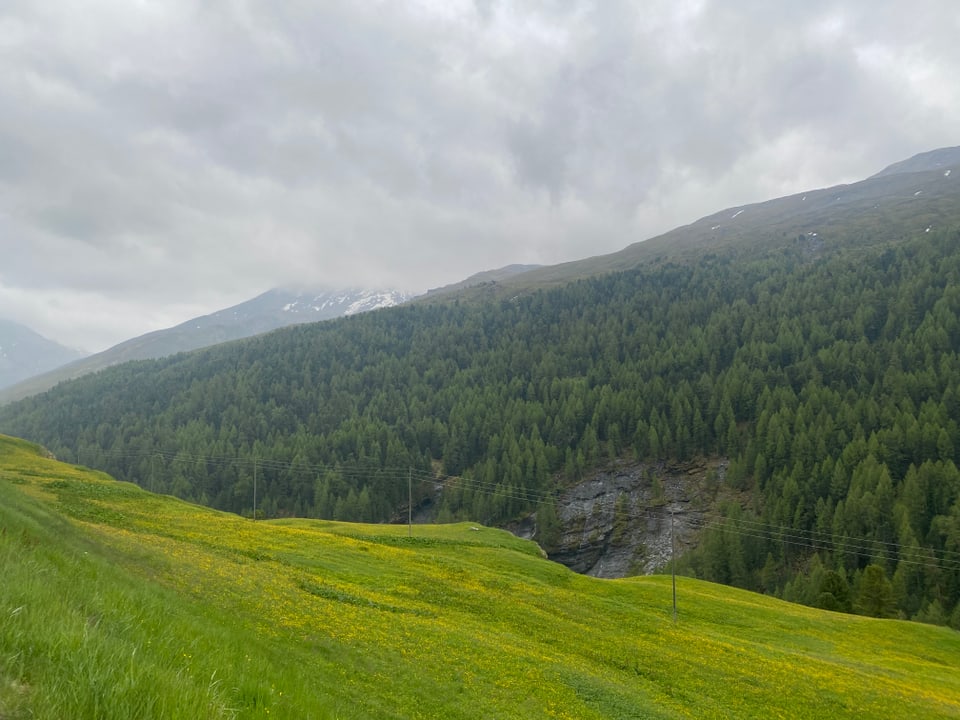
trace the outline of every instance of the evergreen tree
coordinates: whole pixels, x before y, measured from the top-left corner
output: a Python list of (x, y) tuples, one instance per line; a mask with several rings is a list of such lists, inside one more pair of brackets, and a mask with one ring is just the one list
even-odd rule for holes
[(861, 614), (881, 618), (892, 617), (894, 609), (893, 592), (892, 586), (882, 566), (875, 564), (870, 564), (864, 569), (860, 582), (856, 605), (857, 611)]
[(851, 612), (852, 608), (848, 583), (844, 577), (834, 570), (830, 570), (825, 572), (820, 583), (817, 601), (817, 606), (824, 609), (842, 612)]

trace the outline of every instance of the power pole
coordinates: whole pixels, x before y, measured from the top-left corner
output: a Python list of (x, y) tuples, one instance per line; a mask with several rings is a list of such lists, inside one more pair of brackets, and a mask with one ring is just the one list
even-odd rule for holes
[(253, 520), (256, 521), (256, 494), (257, 486), (257, 460), (255, 455), (253, 461)]
[[(151, 476), (150, 488), (151, 492), (159, 492), (160, 485), (159, 478), (159, 474), (157, 468), (157, 463), (151, 461), (152, 478)], [(152, 458), (152, 460), (161, 461), (162, 457), (159, 453), (155, 453)]]
[(675, 624), (677, 620), (676, 574), (676, 554), (675, 547), (674, 524), (674, 510), (671, 504), (670, 518), (671, 552), (672, 578), (673, 620)]
[(408, 537), (412, 537), (412, 468), (408, 468)]

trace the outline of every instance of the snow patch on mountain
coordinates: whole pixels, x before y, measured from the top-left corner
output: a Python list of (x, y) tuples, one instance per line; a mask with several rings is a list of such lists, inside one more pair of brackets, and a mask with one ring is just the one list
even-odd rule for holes
[(297, 292), (292, 300), (288, 298), (282, 307), (282, 311), (288, 313), (314, 315), (326, 317), (355, 315), (364, 312), (399, 305), (413, 298), (414, 294), (401, 291), (359, 290), (342, 290), (326, 292)]

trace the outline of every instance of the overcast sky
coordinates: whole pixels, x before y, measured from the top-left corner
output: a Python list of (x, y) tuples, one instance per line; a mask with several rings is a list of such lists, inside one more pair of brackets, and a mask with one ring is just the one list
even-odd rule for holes
[(275, 286), (357, 286), (421, 291), (511, 263), (555, 263), (611, 252), (717, 210), (865, 177), (918, 152), (960, 143), (960, 4), (954, 0), (780, 0), (651, 1), (337, 0), (4, 0), (0, 5), (0, 316), (22, 323), (59, 342), (91, 351), (234, 304)]

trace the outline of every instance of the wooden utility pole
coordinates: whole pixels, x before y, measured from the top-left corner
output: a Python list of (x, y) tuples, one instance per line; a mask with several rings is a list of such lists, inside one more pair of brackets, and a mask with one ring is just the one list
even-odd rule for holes
[(408, 471), (408, 537), (412, 537), (412, 467)]
[(672, 578), (673, 621), (677, 622), (677, 607), (676, 584), (676, 555), (674, 529), (674, 511), (671, 504), (670, 518), (671, 552)]

